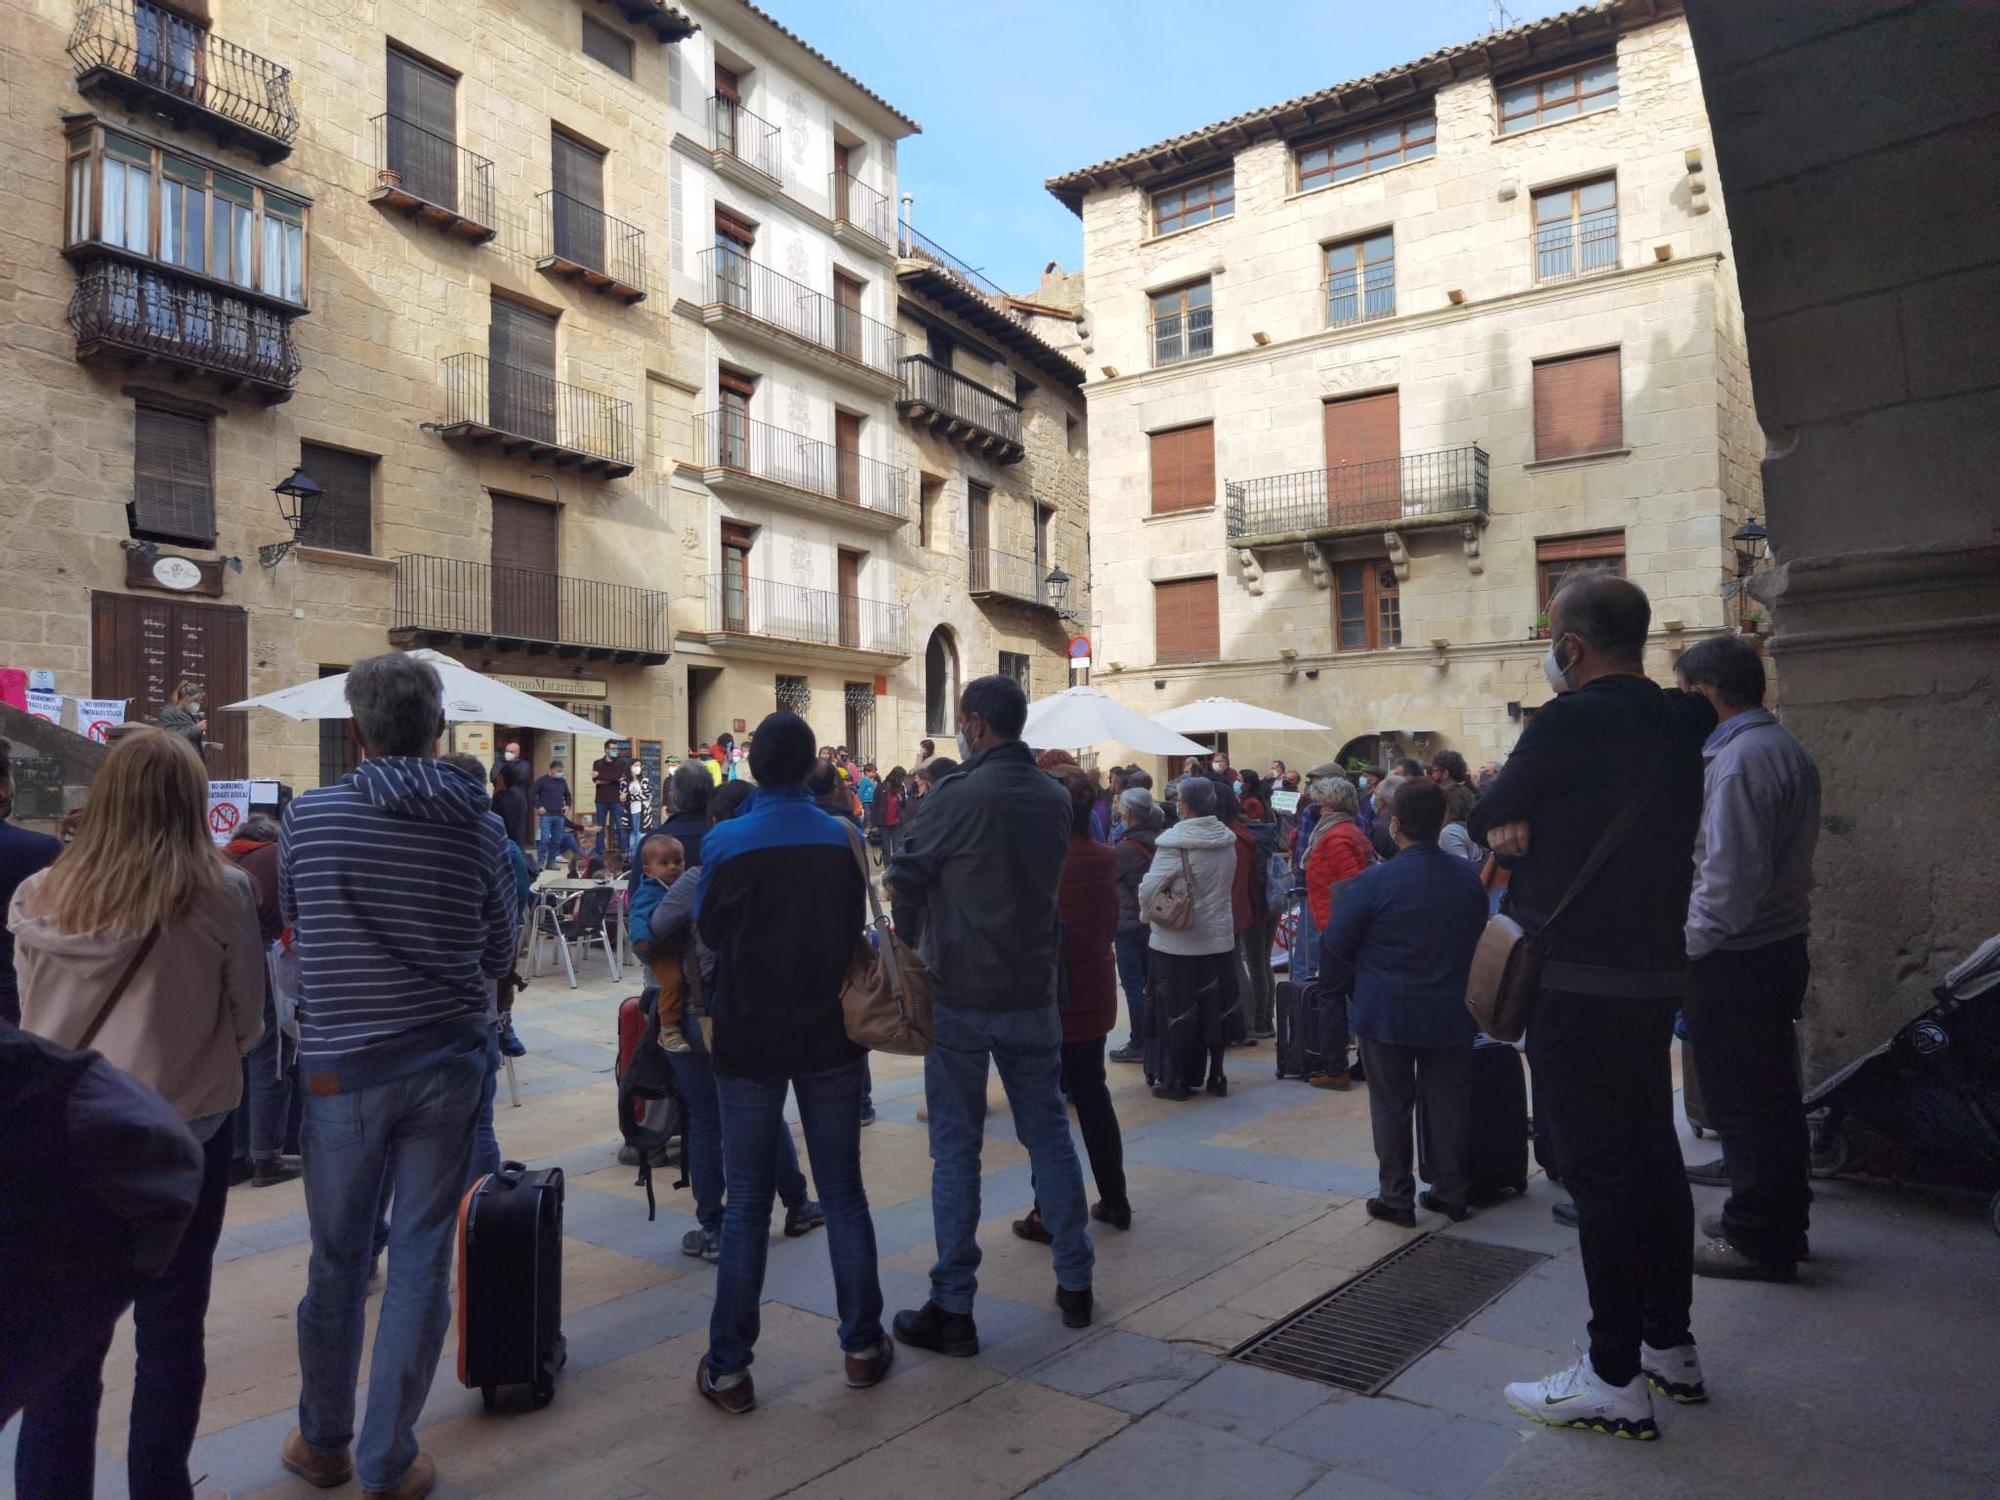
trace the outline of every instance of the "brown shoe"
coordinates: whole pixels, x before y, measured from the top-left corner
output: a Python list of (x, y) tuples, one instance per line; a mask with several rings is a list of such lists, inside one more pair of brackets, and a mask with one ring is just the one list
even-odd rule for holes
[(755, 1407), (754, 1387), (749, 1372), (743, 1372), (739, 1379), (727, 1386), (717, 1386), (705, 1358), (697, 1365), (697, 1390), (704, 1398), (724, 1412), (735, 1415), (749, 1414)]
[(344, 1446), (337, 1449), (322, 1449), (305, 1440), (300, 1429), (294, 1426), (288, 1433), (281, 1446), (281, 1464), (286, 1470), (318, 1488), (334, 1488), (347, 1483), (353, 1476), (353, 1465), (350, 1450)]
[(435, 1462), (429, 1455), (420, 1452), (405, 1475), (394, 1485), (386, 1489), (361, 1491), (366, 1500), (422, 1500), (431, 1493), (435, 1486), (437, 1477)]
[(845, 1360), (846, 1383), (850, 1388), (863, 1389), (877, 1385), (886, 1377), (893, 1362), (894, 1354), (894, 1342), (885, 1337), (874, 1353), (864, 1356), (846, 1355)]
[(1349, 1071), (1343, 1070), (1337, 1073), (1315, 1073), (1307, 1080), (1310, 1085), (1316, 1088), (1340, 1091), (1349, 1091), (1353, 1085)]

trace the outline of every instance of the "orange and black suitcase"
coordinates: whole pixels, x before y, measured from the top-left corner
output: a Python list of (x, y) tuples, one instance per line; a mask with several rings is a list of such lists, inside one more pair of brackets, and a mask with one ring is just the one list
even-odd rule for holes
[(561, 1328), (564, 1175), (560, 1168), (530, 1171), (518, 1162), (504, 1162), (498, 1172), (480, 1177), (467, 1192), (460, 1208), (458, 1244), (458, 1375), (463, 1386), (480, 1388), (486, 1408), (494, 1407), (499, 1386), (530, 1386), (536, 1408), (553, 1398), (556, 1376), (566, 1361), (566, 1344)]

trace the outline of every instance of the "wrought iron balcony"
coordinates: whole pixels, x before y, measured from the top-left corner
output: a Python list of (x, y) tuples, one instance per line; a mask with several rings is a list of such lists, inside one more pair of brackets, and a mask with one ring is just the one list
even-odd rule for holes
[(83, 263), (66, 315), (77, 339), (77, 359), (110, 361), (128, 366), (150, 363), (180, 378), (200, 377), (225, 394), (241, 389), (268, 405), (289, 399), (301, 367), (287, 315), (265, 305), (219, 291), (208, 283), (121, 261), (103, 260)]
[(145, 0), (82, 0), (67, 50), (75, 65), (80, 93), (104, 92), (144, 111), (162, 114), (184, 127), (200, 126), (224, 146), (242, 146), (268, 165), (289, 155), (301, 122), (290, 92), (290, 71)]
[(545, 273), (574, 279), (629, 304), (644, 300), (646, 293), (646, 261), (643, 229), (608, 216), (601, 208), (553, 188), (537, 195), (541, 250), (536, 266)]
[(998, 285), (948, 252), (905, 222), (898, 222), (898, 254), (903, 259), (927, 262), (985, 298), (1000, 299), (1008, 295)]
[(739, 102), (720, 95), (713, 95), (708, 100), (711, 149), (720, 157), (740, 162), (772, 184), (783, 186), (783, 169), (780, 129), (747, 109)]
[(880, 517), (887, 526), (901, 523), (908, 515), (908, 471), (816, 439), (749, 419), (738, 412), (725, 409), (702, 414), (695, 425), (699, 464), (710, 472), (710, 487), (731, 482), (737, 476), (760, 482), (751, 486), (766, 494), (771, 486), (818, 502), (807, 507), (817, 512), (835, 514), (859, 510)]
[(385, 113), (371, 119), (378, 181), (370, 200), (429, 222), (478, 244), (491, 240), (496, 233), (493, 203), (493, 162), (397, 114)]
[(706, 576), (707, 630), (717, 636), (819, 647), (897, 658), (909, 655), (907, 611), (903, 606), (815, 588), (725, 573)]
[(1488, 454), (1475, 445), (1366, 463), (1230, 482), (1225, 487), (1227, 537), (1233, 542), (1244, 543), (1308, 540), (1317, 536), (1411, 529), (1483, 520), (1489, 504)]
[(631, 473), (634, 467), (631, 403), (558, 381), (542, 373), (496, 363), (479, 354), (458, 354), (441, 360), (445, 381), (445, 412), (440, 426), (443, 437), (481, 444), (492, 442), (504, 453), (617, 478)]
[(972, 547), (969, 554), (969, 591), (975, 599), (1001, 599), (1055, 611), (1058, 606), (1049, 598), (1046, 579), (1049, 568), (1035, 559), (984, 547)]
[(1395, 315), (1395, 286), (1393, 261), (1369, 266), (1359, 274), (1353, 269), (1342, 270), (1327, 278), (1321, 285), (1328, 326), (1339, 326)]
[(796, 344), (808, 345), (813, 352), (838, 356), (842, 366), (857, 364), (881, 379), (871, 382), (886, 391), (900, 388), (903, 337), (897, 330), (750, 259), (740, 251), (719, 247), (700, 252), (707, 322), (734, 326), (753, 336), (782, 335), (785, 347), (797, 353)]
[(1538, 284), (1561, 282), (1602, 271), (1616, 269), (1619, 262), (1617, 209), (1613, 208), (1586, 214), (1573, 223), (1567, 220), (1539, 226), (1536, 233), (1536, 280)]
[(897, 405), (904, 416), (1003, 464), (1018, 462), (1025, 454), (1020, 406), (990, 389), (964, 377), (922, 354), (902, 359), (903, 393)]
[(887, 196), (848, 174), (836, 170), (829, 177), (829, 197), (837, 234), (841, 226), (850, 226), (859, 230), (884, 249), (897, 249), (896, 221), (891, 201)]
[(670, 653), (668, 596), (663, 592), (520, 567), (479, 563), (407, 553), (396, 558), (396, 603), (390, 641), (398, 646), (439, 645), (483, 647), (621, 662), (665, 663)]

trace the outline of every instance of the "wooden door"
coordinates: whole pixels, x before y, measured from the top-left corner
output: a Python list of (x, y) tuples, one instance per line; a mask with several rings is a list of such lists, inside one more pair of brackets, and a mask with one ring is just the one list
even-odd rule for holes
[(734, 71), (718, 63), (715, 67), (715, 89), (714, 148), (735, 155), (740, 155), (738, 148), (739, 127), (737, 113), (741, 99), (739, 79)]
[(495, 494), (492, 498), (491, 597), (493, 634), (500, 636), (547, 643), (559, 642), (558, 513), (554, 506), (514, 496)]
[(559, 131), (551, 132), (553, 189), (552, 248), (557, 257), (594, 270), (606, 269), (603, 173), (605, 154)]
[(837, 590), (839, 609), (839, 645), (857, 649), (862, 645), (860, 626), (859, 589), (858, 581), (861, 558), (860, 554), (840, 548), (837, 559)]
[(500, 431), (553, 444), (558, 438), (555, 362), (556, 317), (496, 297), (492, 300), (489, 342), (490, 373), (489, 380), (490, 424)]
[(836, 411), (835, 424), (837, 483), (836, 493), (841, 499), (853, 504), (862, 505), (860, 438), (862, 421), (859, 416), (843, 411)]
[(721, 628), (727, 632), (746, 633), (748, 629), (749, 563), (753, 534), (746, 528), (725, 524), (722, 529)]
[(990, 488), (984, 485), (967, 481), (968, 548), (971, 566), (971, 587), (976, 593), (991, 588), (991, 571), (989, 551)]
[(400, 175), (403, 191), (430, 203), (452, 209), (457, 208), (457, 150), (455, 142), (455, 79), (448, 74), (392, 47), (387, 54), (387, 116), (385, 123), (386, 166)]
[(1400, 414), (1398, 393), (1393, 390), (1327, 402), (1324, 409), (1324, 423), (1329, 524), (1337, 525), (1395, 519), (1401, 516)]
[(715, 224), (714, 261), (715, 286), (713, 300), (727, 306), (752, 312), (752, 255), (755, 239), (755, 227), (718, 207)]
[(858, 361), (864, 359), (862, 307), (864, 283), (835, 271), (833, 279), (835, 296), (835, 349), (843, 355)]
[(717, 421), (717, 458), (721, 466), (747, 471), (751, 429), (750, 406), (753, 388), (750, 380), (724, 369), (718, 377), (719, 415)]
[(850, 176), (850, 147), (836, 141), (833, 152), (834, 173), (832, 194), (835, 220), (843, 222), (851, 222), (849, 186)]
[(177, 683), (190, 680), (202, 689), (208, 720), (206, 759), (212, 778), (241, 779), (249, 775), (246, 714), (220, 712), (220, 706), (247, 697), (247, 616), (241, 608), (96, 591), (92, 596), (92, 696), (129, 699), (128, 720), (146, 720), (156, 716)]

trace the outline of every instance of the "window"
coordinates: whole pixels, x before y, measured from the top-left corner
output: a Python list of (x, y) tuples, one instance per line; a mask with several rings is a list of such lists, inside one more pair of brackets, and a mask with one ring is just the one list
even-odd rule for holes
[[(319, 786), (333, 786), (358, 768), (360, 757), (350, 732), (351, 720), (343, 718), (319, 720)], [(322, 679), (343, 674), (349, 666), (321, 664), (318, 674)]]
[(372, 491), (377, 457), (304, 441), (301, 445), (300, 467), (321, 486), (321, 496), (308, 525), (303, 528), (298, 539), (303, 545), (360, 554), (372, 554)]
[(1151, 513), (1156, 515), (1213, 506), (1215, 498), (1214, 431), (1212, 423), (1203, 423), (1149, 434), (1151, 481)]
[(1536, 263), (1536, 281), (1542, 283), (1562, 281), (1601, 270), (1618, 267), (1618, 218), (1615, 177), (1606, 177), (1534, 193)]
[(935, 548), (937, 544), (937, 527), (938, 511), (942, 501), (945, 481), (942, 477), (920, 473), (919, 504), (919, 545), (925, 548)]
[(455, 76), (392, 46), (388, 49), (386, 66), (387, 106), (385, 125), (386, 166), (400, 177), (403, 191), (426, 202), (455, 209), (458, 202), (458, 153), (455, 137)]
[(1155, 366), (1167, 365), (1211, 354), (1213, 350), (1211, 284), (1204, 280), (1154, 294), (1151, 300), (1152, 336)]
[(926, 708), (926, 733), (934, 736), (951, 735), (959, 696), (959, 661), (954, 641), (947, 627), (937, 626), (927, 641), (925, 656)]
[(1509, 134), (1615, 107), (1619, 100), (1616, 58), (1607, 55), (1547, 75), (1502, 86), (1498, 90), (1501, 135)]
[(1038, 583), (1045, 577), (1051, 566), (1053, 555), (1053, 530), (1054, 510), (1050, 507), (1038, 504), (1034, 508), (1034, 558)]
[(1201, 180), (1153, 193), (1151, 202), (1154, 235), (1162, 235), (1233, 215), (1233, 168)]
[(1616, 451), (1623, 448), (1620, 363), (1619, 351), (1615, 349), (1536, 362), (1533, 371), (1535, 459), (1544, 460)]
[(553, 443), (558, 435), (558, 404), (555, 378), (557, 317), (493, 295), (490, 301), (488, 411), (491, 426), (515, 436)]
[(1436, 126), (1434, 114), (1382, 125), (1328, 142), (1298, 148), (1295, 155), (1298, 190), (1302, 192), (1348, 180), (1408, 162), (1432, 157), (1436, 149)]
[(718, 438), (718, 456), (725, 467), (747, 469), (751, 428), (750, 407), (754, 386), (749, 377), (721, 368), (718, 372), (718, 391), (720, 415)]
[(128, 512), (129, 531), (137, 539), (181, 543), (206, 548), (215, 544), (215, 513), (211, 453), (211, 424), (208, 418), (141, 404), (135, 407), (134, 489)]
[(1336, 564), (1334, 581), (1335, 643), (1338, 650), (1379, 649), (1401, 645), (1398, 576), (1385, 557)]
[(1031, 656), (1026, 653), (1000, 651), (998, 658), (998, 675), (1012, 679), (1019, 685), (1025, 694), (1032, 696), (1031, 681)]
[(1030, 399), (1038, 388), (1037, 383), (1016, 372), (1013, 376), (1014, 384), (1014, 403), (1024, 408), (1028, 405)]
[(1625, 543), (1623, 530), (1536, 541), (1540, 612), (1546, 615), (1550, 601), (1564, 584), (1585, 573), (1608, 572), (1620, 577), (1625, 576)]
[(1155, 583), (1156, 659), (1161, 662), (1204, 661), (1220, 658), (1219, 638), (1218, 579), (1213, 576)]
[(955, 349), (955, 341), (949, 332), (936, 326), (926, 328), (926, 352), (929, 359), (947, 371), (953, 368)]
[(634, 75), (634, 45), (632, 40), (588, 14), (582, 16), (581, 47), (587, 56), (629, 79)]
[(725, 521), (721, 529), (721, 548), (722, 570), (720, 594), (722, 609), (722, 630), (743, 634), (748, 631), (749, 568), (754, 535), (749, 528)]
[(604, 198), (605, 152), (560, 130), (551, 129), (552, 196), (551, 246), (556, 257), (583, 267), (601, 271), (607, 267)]
[(718, 206), (715, 216), (714, 243), (714, 300), (718, 303), (748, 311), (751, 306), (751, 257), (756, 235), (755, 226)]
[(845, 743), (855, 758), (864, 763), (876, 757), (876, 699), (873, 682), (845, 682), (843, 688)]
[(804, 717), (809, 711), (811, 699), (809, 680), (803, 676), (781, 674), (775, 678), (775, 699), (777, 709)]
[(1393, 232), (1385, 232), (1325, 248), (1326, 300), (1328, 325), (1332, 326), (1394, 315), (1395, 305)]
[(1083, 423), (1071, 415), (1065, 415), (1066, 450), (1074, 456), (1082, 451)]

